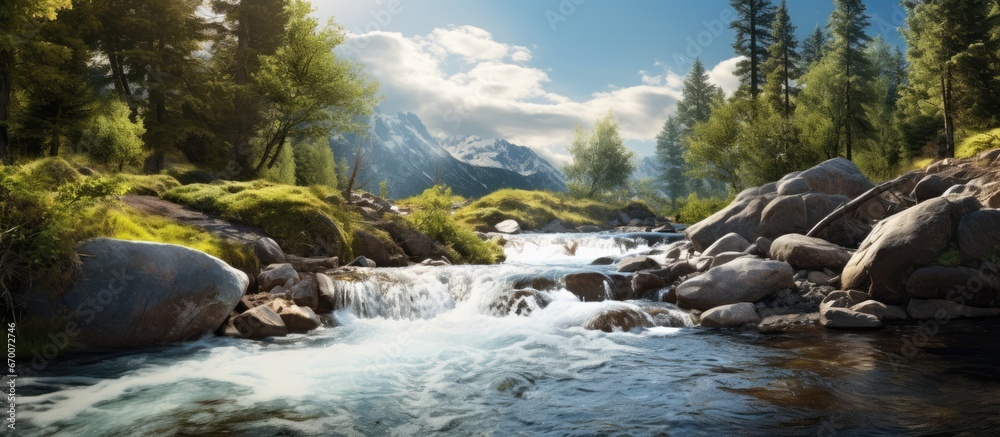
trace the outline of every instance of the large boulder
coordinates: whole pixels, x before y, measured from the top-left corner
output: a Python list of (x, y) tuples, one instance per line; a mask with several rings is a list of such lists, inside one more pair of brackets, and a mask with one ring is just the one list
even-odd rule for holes
[(957, 238), (961, 258), (965, 260), (981, 260), (991, 256), (1000, 257), (1000, 210), (992, 209), (973, 212), (963, 217), (959, 223)]
[(311, 308), (294, 304), (282, 299), (277, 299), (270, 302), (267, 306), (277, 313), (282, 321), (286, 326), (289, 332), (308, 332), (321, 326), (321, 322), (319, 318)]
[(720, 254), (728, 252), (743, 252), (752, 244), (747, 239), (736, 233), (730, 233), (721, 238), (714, 243), (703, 252), (702, 255), (714, 257)]
[[(727, 234), (736, 233), (749, 241), (759, 236), (764, 236), (772, 239), (788, 233), (804, 233), (837, 207), (875, 187), (851, 161), (838, 157), (803, 172), (790, 174), (778, 182), (745, 190), (727, 207), (706, 219), (688, 228), (687, 233), (697, 251), (703, 252), (708, 246)], [(864, 220), (881, 214), (881, 207), (876, 200), (858, 211), (856, 215), (850, 215), (839, 220), (832, 225), (820, 237), (844, 246), (853, 246), (868, 231)]]
[(952, 240), (953, 229), (957, 227), (956, 219), (969, 207), (968, 198), (954, 198), (948, 197), (929, 200), (878, 223), (871, 234), (864, 240), (845, 268), (841, 277), (843, 287), (848, 289), (867, 290), (874, 299), (890, 305), (904, 304), (907, 300), (906, 283), (915, 266), (932, 264), (948, 247)]
[(763, 260), (748, 258), (741, 258), (719, 267), (714, 268), (702, 275), (683, 282), (677, 289), (677, 302), (680, 307), (705, 311), (717, 307), (742, 302), (756, 302), (773, 293), (794, 287), (794, 271), (790, 265), (784, 262)]
[(100, 238), (79, 243), (76, 249), (83, 261), (72, 275), (72, 285), (58, 293), (31, 291), (28, 306), (31, 312), (46, 318), (70, 317), (66, 332), (76, 332), (70, 340), (72, 347), (88, 349), (138, 347), (194, 339), (213, 332), (222, 325), (239, 302), (249, 283), (247, 275), (218, 259), (199, 251), (176, 245)]
[(850, 259), (851, 255), (847, 249), (821, 239), (806, 236), (798, 234), (789, 234), (778, 238), (773, 242), (770, 251), (770, 257), (776, 260), (785, 261), (797, 269), (817, 270), (828, 269), (837, 272), (841, 271)]
[(614, 289), (614, 283), (611, 278), (604, 274), (593, 272), (585, 272), (566, 275), (564, 281), (566, 289), (585, 302), (598, 302), (611, 299)]
[(737, 327), (749, 323), (759, 323), (761, 319), (757, 313), (754, 304), (746, 302), (739, 303), (717, 307), (704, 312), (701, 316), (700, 322), (701, 326), (710, 327), (722, 328)]
[(953, 301), (976, 307), (995, 307), (1000, 306), (1000, 300), (997, 295), (1000, 291), (1000, 280), (995, 276), (986, 270), (979, 270), (960, 266), (954, 267), (931, 266), (917, 269), (909, 277), (906, 284), (906, 293), (910, 299), (940, 299)]

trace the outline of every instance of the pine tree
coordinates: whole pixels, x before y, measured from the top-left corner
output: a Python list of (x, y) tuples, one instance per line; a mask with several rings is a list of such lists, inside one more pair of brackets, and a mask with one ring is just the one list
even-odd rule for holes
[(863, 0), (835, 0), (835, 8), (830, 17), (829, 25), (832, 36), (830, 57), (838, 69), (839, 82), (844, 96), (843, 115), (840, 122), (839, 130), (843, 132), (842, 139), (847, 159), (853, 159), (854, 144), (867, 136), (870, 126), (863, 109), (872, 96), (872, 75), (870, 63), (864, 49), (871, 39), (866, 30), (871, 23)]
[(801, 74), (799, 67), (800, 57), (797, 51), (798, 43), (795, 37), (796, 28), (792, 23), (787, 9), (786, 0), (782, 1), (775, 14), (771, 34), (773, 42), (768, 49), (769, 57), (764, 66), (767, 79), (765, 83), (764, 94), (769, 104), (786, 118), (790, 117), (792, 110), (791, 96), (796, 92), (794, 82)]
[(71, 8), (71, 0), (5, 0), (0, 13), (0, 163), (9, 164), (13, 162), (13, 154), (11, 148), (9, 130), (11, 100), (14, 83), (16, 57), (22, 47), (37, 40), (37, 34), (35, 30), (39, 20), (55, 20), (60, 10)]
[[(907, 42), (911, 85), (905, 90), (908, 120), (919, 120), (925, 115), (933, 115), (941, 120), (944, 133), (944, 156), (955, 156), (955, 134), (957, 127), (980, 128), (989, 126), (996, 122), (997, 98), (1000, 92), (993, 68), (998, 65), (995, 32), (991, 19), (996, 16), (989, 11), (998, 7), (987, 0), (940, 0), (909, 5), (904, 37)], [(932, 108), (933, 114), (928, 114), (927, 108)]]
[(677, 120), (688, 132), (698, 123), (707, 121), (711, 114), (714, 105), (722, 100), (723, 96), (722, 91), (718, 86), (711, 84), (706, 70), (700, 59), (696, 59), (684, 83), (682, 92), (684, 97), (677, 104)]
[(818, 24), (814, 30), (803, 42), (802, 54), (801, 54), (803, 66), (810, 67), (820, 61), (826, 54), (826, 48), (828, 41), (828, 36)]
[(731, 4), (738, 16), (729, 26), (736, 31), (736, 40), (733, 46), (736, 54), (746, 58), (737, 64), (736, 74), (741, 80), (741, 85), (749, 94), (751, 98), (755, 98), (760, 94), (765, 78), (763, 70), (763, 66), (768, 57), (768, 48), (772, 41), (771, 30), (775, 12), (774, 7), (769, 0), (731, 0)]
[(663, 171), (660, 177), (664, 190), (671, 200), (672, 208), (676, 210), (676, 200), (687, 195), (687, 183), (684, 173), (686, 169), (686, 164), (683, 156), (684, 152), (683, 140), (683, 127), (676, 116), (670, 116), (665, 123), (661, 131), (657, 136), (656, 157)]

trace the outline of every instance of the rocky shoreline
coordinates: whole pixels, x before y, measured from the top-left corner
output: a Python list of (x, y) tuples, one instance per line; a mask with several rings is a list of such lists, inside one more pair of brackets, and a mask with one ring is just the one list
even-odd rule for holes
[[(679, 233), (667, 220), (637, 209), (617, 212), (607, 224), (634, 236), (671, 243), (645, 254), (595, 260), (595, 264), (614, 264), (617, 273), (578, 272), (556, 280), (541, 278), (523, 281), (495, 304), (498, 314), (524, 315), (548, 303), (543, 291), (564, 288), (585, 301), (632, 301), (640, 304), (609, 309), (585, 324), (586, 329), (621, 330), (659, 325), (757, 329), (763, 332), (784, 332), (816, 326), (837, 329), (876, 329), (887, 323), (1000, 315), (1000, 209), (1000, 149), (967, 160), (944, 160), (876, 187), (849, 160), (832, 159), (804, 172), (792, 173), (774, 183), (744, 191), (727, 208)], [(179, 246), (103, 239), (80, 243), (82, 261), (71, 285), (61, 293), (33, 293), (30, 312), (62, 324), (73, 339), (71, 349), (127, 348), (189, 340), (211, 333), (249, 339), (280, 336), (336, 324), (328, 314), (347, 304), (337, 290), (336, 281), (349, 281), (357, 270), (375, 268), (379, 257), (390, 266), (442, 266), (450, 264), (427, 236), (383, 221), (383, 228), (409, 260), (387, 256), (377, 238), (361, 239), (361, 256), (341, 267), (338, 257), (305, 258), (285, 253), (276, 241), (263, 237), (253, 244), (262, 269), (255, 276), (239, 271), (206, 254)], [(366, 217), (377, 219), (392, 210), (391, 205), (371, 196), (352, 199)], [(540, 232), (572, 233), (603, 230), (554, 220)], [(663, 305), (688, 311), (691, 320), (655, 320)], [(496, 227), (502, 234), (520, 233), (517, 223), (504, 222)]]

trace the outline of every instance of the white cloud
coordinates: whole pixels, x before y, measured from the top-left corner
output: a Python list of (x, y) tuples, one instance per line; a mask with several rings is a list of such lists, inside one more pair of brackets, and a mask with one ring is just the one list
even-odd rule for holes
[(722, 88), (726, 95), (731, 95), (739, 88), (739, 79), (734, 73), (737, 63), (743, 59), (743, 57), (735, 57), (718, 63), (715, 67), (708, 71), (709, 81)]
[[(436, 29), (427, 35), (408, 38), (399, 33), (379, 31), (349, 35), (347, 43), (337, 51), (365, 64), (372, 75), (380, 81), (384, 100), (381, 106), (384, 112), (408, 111), (419, 115), (432, 134), (442, 136), (465, 134), (504, 138), (518, 144), (529, 146), (558, 165), (569, 161), (565, 148), (572, 140), (574, 127), (578, 124), (590, 125), (612, 108), (620, 121), (621, 135), (626, 141), (647, 142), (655, 138), (665, 118), (674, 111), (681, 92), (683, 77), (667, 70), (658, 75), (643, 71), (639, 72), (641, 84), (613, 87), (592, 94), (587, 99), (575, 99), (550, 91), (546, 87), (551, 81), (546, 69), (531, 66), (532, 53), (528, 48), (495, 41), (489, 32), (472, 26), (451, 26), (446, 29)], [(734, 61), (728, 60), (711, 69), (711, 79), (729, 92)]]

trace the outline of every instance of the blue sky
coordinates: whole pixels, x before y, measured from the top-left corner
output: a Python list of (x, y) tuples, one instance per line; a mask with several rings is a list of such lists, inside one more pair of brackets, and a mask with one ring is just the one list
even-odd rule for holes
[[(351, 35), (341, 54), (365, 64), (382, 85), (383, 111), (410, 111), (420, 116), (433, 134), (441, 136), (474, 134), (486, 137), (502, 137), (533, 148), (558, 162), (566, 162), (565, 146), (571, 140), (574, 124), (588, 124), (611, 108), (618, 114), (626, 143), (641, 155), (652, 154), (655, 136), (666, 117), (674, 111), (679, 92), (679, 80), (689, 69), (692, 54), (699, 56), (712, 72), (712, 80), (729, 91), (737, 84), (730, 73), (736, 61), (731, 45), (735, 34), (727, 27), (733, 13), (728, 0), (670, 1), (551, 0), (314, 0), (317, 17), (334, 17)], [(893, 44), (903, 45), (896, 28), (902, 24), (902, 10), (896, 0), (871, 0), (867, 2), (873, 25), (869, 34), (881, 34)], [(832, 0), (791, 0), (788, 7), (801, 37), (825, 23), (833, 7)]]

